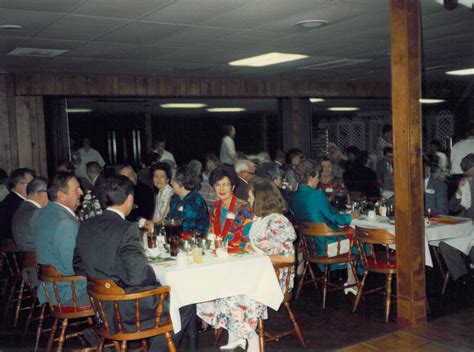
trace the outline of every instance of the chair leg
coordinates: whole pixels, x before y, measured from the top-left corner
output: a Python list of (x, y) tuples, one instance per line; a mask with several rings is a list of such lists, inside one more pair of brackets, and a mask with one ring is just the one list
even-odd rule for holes
[(386, 298), (385, 317), (385, 322), (388, 322), (390, 310), (391, 300), (391, 294), (392, 278), (392, 274), (390, 273), (388, 274), (387, 275), (387, 279), (386, 294)]
[(310, 264), (309, 263), (308, 270), (309, 272), (312, 280), (315, 286), (316, 290), (319, 290), (319, 288), (316, 277), (312, 268)]
[(121, 344), (121, 352), (126, 352), (127, 348), (127, 341), (125, 340), (123, 340)]
[(44, 318), (45, 314), (46, 304), (42, 304), (41, 308), (38, 325), (36, 334), (35, 345), (34, 351), (37, 351), (39, 346), (39, 343), (43, 326)]
[(356, 281), (357, 288), (359, 289), (360, 287), (360, 281), (357, 274), (356, 268), (353, 261), (351, 261), (347, 264), (349, 264), (352, 272)]
[(142, 342), (142, 348), (144, 352), (148, 352), (149, 348), (148, 350), (148, 345), (146, 339), (142, 339), (141, 344)]
[(120, 352), (121, 350), (121, 348), (119, 342), (114, 340), (113, 342), (115, 350), (117, 351), (115, 352)]
[(303, 271), (299, 280), (299, 281), (295, 297), (295, 301), (297, 301), (299, 297), (300, 292), (304, 281), (309, 264), (310, 263), (306, 261), (304, 265)]
[(323, 282), (323, 301), (322, 308), (324, 309), (326, 304), (326, 300), (328, 283), (329, 269), (329, 265), (325, 265), (324, 275)]
[(368, 274), (368, 271), (364, 271), (363, 277), (361, 281), (360, 280), (360, 285), (358, 291), (353, 307), (352, 312), (354, 313), (356, 310), (360, 302), (362, 296), (366, 278)]
[(265, 350), (265, 334), (264, 330), (263, 321), (264, 320), (260, 319), (258, 321), (257, 331), (259, 338), (259, 340), (260, 352), (264, 352)]
[(447, 287), (447, 285), (449, 281), (449, 272), (446, 272), (444, 276), (443, 286), (442, 289), (441, 294), (444, 295)]
[(15, 312), (14, 324), (13, 327), (16, 328), (18, 323), (19, 316), (22, 300), (23, 302), (23, 297), (25, 286), (25, 281), (22, 279), (20, 283), (20, 286), (18, 294), (16, 307)]
[(176, 347), (172, 339), (171, 333), (170, 332), (166, 332), (165, 334), (165, 338), (167, 342), (169, 352), (176, 352)]
[(293, 312), (292, 311), (289, 302), (284, 302), (284, 305), (287, 310), (289, 317), (290, 320), (293, 326), (295, 332), (303, 347), (306, 347), (306, 344), (300, 327)]
[(63, 319), (61, 326), (60, 336), (59, 337), (57, 351), (60, 352), (63, 350), (63, 345), (65, 341), (65, 334), (68, 324), (68, 319)]
[(11, 305), (16, 288), (16, 286), (17, 282), (14, 280), (10, 289), (10, 292), (9, 297), (5, 306), (4, 315), (4, 321), (5, 323), (7, 319), (6, 319)]
[(214, 330), (214, 346), (216, 346), (216, 348), (218, 344), (222, 334), (223, 328), (218, 328)]
[(32, 288), (30, 288), (32, 302), (28, 311), (28, 314), (24, 329), (23, 337), (24, 339), (27, 333), (28, 333), (29, 327), (31, 323), (37, 302), (37, 298), (35, 290)]
[(48, 342), (47, 348), (47, 352), (51, 351), (54, 341), (54, 337), (56, 333), (58, 321), (59, 320), (55, 318), (51, 329), (50, 336)]

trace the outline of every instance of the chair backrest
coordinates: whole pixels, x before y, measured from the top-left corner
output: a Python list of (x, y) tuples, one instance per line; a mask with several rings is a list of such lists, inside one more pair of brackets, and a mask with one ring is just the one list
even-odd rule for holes
[[(170, 287), (166, 286), (135, 293), (127, 293), (112, 280), (101, 280), (88, 277), (88, 290), (92, 305), (103, 322), (102, 331), (104, 337), (119, 340), (129, 340), (142, 339), (172, 331), (173, 327), (167, 313), (165, 317), (163, 317), (164, 302), (170, 291)], [(145, 298), (153, 296), (157, 297), (157, 304), (155, 309), (154, 326), (151, 328), (142, 329), (141, 322), (140, 301)], [(135, 332), (125, 332), (123, 321), (119, 308), (120, 302), (133, 301), (135, 308)], [(108, 319), (105, 307), (105, 303), (113, 306), (113, 316)], [(112, 332), (109, 325), (110, 321), (114, 321), (117, 332)]]
[(295, 261), (287, 263), (274, 263), (273, 265), (276, 275), (279, 280), (282, 287), (282, 290), (285, 296), (285, 300), (287, 301), (291, 300), (291, 292), (293, 284), (295, 267)]
[[(306, 257), (311, 257), (323, 263), (327, 262), (328, 263), (336, 262), (339, 260), (328, 258), (328, 249), (329, 245), (336, 249), (331, 257), (337, 257), (339, 258), (345, 254), (349, 257), (352, 255), (351, 249), (352, 249), (354, 237), (353, 236), (354, 231), (352, 228), (348, 227), (339, 231), (334, 231), (324, 223), (299, 222), (299, 233), (303, 238), (302, 245)], [(317, 248), (315, 238), (320, 238), (322, 245), (319, 249)], [(346, 240), (350, 241), (348, 246), (342, 245), (342, 241)], [(343, 248), (349, 248), (349, 252), (343, 252)]]
[[(77, 305), (77, 298), (76, 287), (78, 281), (84, 281), (87, 279), (82, 276), (63, 276), (53, 265), (39, 264), (39, 278), (53, 315), (62, 318), (76, 318), (86, 316), (90, 316), (92, 311), (90, 307), (82, 307)], [(72, 293), (72, 306), (65, 307), (63, 302), (61, 302), (61, 297), (59, 291), (58, 285), (63, 283), (69, 285)], [(56, 303), (54, 304), (48, 289), (48, 282), (52, 286)]]
[(388, 230), (379, 228), (366, 228), (357, 226), (355, 230), (355, 237), (358, 249), (359, 249), (362, 264), (366, 269), (374, 271), (394, 271), (396, 268), (396, 256), (393, 247), (395, 244), (395, 236), (391, 234)]
[(35, 268), (37, 267), (36, 256), (36, 251), (25, 251), (24, 254), (24, 258), (23, 263), (25, 268)]
[(22, 259), (20, 259), (24, 256), (24, 252), (3, 251), (1, 252), (3, 264), (5, 266), (9, 276), (21, 278), (21, 270), (22, 268), (20, 264), (22, 264)]

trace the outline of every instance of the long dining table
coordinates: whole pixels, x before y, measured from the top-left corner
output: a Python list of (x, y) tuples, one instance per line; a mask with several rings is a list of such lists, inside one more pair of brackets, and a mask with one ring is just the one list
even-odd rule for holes
[[(446, 221), (431, 221), (425, 225), (425, 265), (433, 267), (433, 262), (429, 248), (430, 245), (437, 246), (441, 241), (446, 242), (456, 248), (467, 254), (470, 248), (474, 243), (474, 231), (472, 219), (451, 216), (439, 217)], [(364, 215), (351, 221), (351, 225), (355, 226), (371, 228), (382, 228), (388, 230), (389, 233), (396, 235), (395, 230), (395, 222), (386, 217), (378, 216), (374, 219), (370, 219)]]
[(211, 253), (205, 253), (202, 264), (188, 264), (184, 266), (178, 265), (175, 261), (165, 260), (150, 263), (156, 275), (157, 279), (161, 284), (170, 286), (170, 315), (175, 332), (179, 332), (181, 328), (181, 321), (178, 308), (191, 304), (199, 303), (221, 298), (245, 294), (273, 309), (278, 310), (283, 300), (283, 294), (272, 264), (268, 256), (253, 253), (237, 254), (232, 254), (222, 259)]

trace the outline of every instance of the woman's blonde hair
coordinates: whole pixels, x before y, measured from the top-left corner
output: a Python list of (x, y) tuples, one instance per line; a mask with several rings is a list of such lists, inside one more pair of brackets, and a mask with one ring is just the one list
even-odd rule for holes
[(298, 183), (303, 184), (307, 184), (309, 180), (310, 177), (314, 177), (316, 176), (320, 177), (321, 173), (321, 164), (313, 160), (308, 159), (300, 162), (295, 169), (295, 175), (298, 182)]
[(254, 198), (253, 210), (255, 214), (260, 217), (263, 217), (273, 213), (279, 213), (281, 214), (287, 212), (288, 208), (286, 202), (283, 198), (280, 191), (274, 183), (268, 180), (258, 177), (254, 177), (249, 183), (249, 191), (252, 191)]

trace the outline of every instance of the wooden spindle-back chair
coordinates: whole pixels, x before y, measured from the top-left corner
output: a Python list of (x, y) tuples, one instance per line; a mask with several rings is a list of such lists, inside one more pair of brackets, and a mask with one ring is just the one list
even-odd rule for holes
[[(142, 347), (146, 352), (148, 349), (146, 339), (159, 335), (164, 334), (166, 339), (169, 351), (175, 352), (176, 348), (172, 339), (173, 326), (167, 314), (164, 317), (163, 306), (164, 302), (170, 291), (170, 286), (165, 286), (137, 293), (127, 293), (112, 280), (103, 280), (88, 278), (88, 291), (93, 307), (103, 323), (100, 329), (101, 338), (98, 351), (102, 351), (106, 339), (113, 341), (117, 351), (126, 351), (127, 347), (127, 341), (136, 340), (142, 340)], [(145, 298), (155, 296), (159, 299), (155, 311), (155, 325), (151, 328), (142, 329), (141, 324), (140, 301)], [(134, 301), (135, 309), (135, 318), (136, 324), (134, 332), (126, 332), (123, 323), (123, 318), (120, 313), (119, 308), (119, 304), (126, 301)], [(110, 319), (106, 315), (104, 304), (112, 304), (114, 313), (113, 319), (117, 332), (111, 331), (109, 324)], [(121, 342), (120, 348), (118, 342)]]
[[(353, 242), (354, 240), (353, 229), (349, 227), (335, 232), (324, 223), (300, 222), (298, 226), (304, 252), (304, 269), (299, 281), (295, 298), (298, 299), (303, 283), (314, 282), (317, 289), (318, 289), (317, 281), (322, 281), (323, 287), (323, 301), (322, 305), (325, 309), (327, 292), (338, 290), (355, 286), (358, 286), (358, 282), (352, 285), (345, 286), (333, 284), (329, 282), (329, 270), (331, 265), (347, 263), (350, 267), (357, 281), (357, 276), (354, 262), (358, 259), (358, 255), (352, 253)], [(324, 269), (322, 278), (317, 278), (312, 269), (310, 264), (317, 264), (322, 265)], [(336, 247), (336, 253), (332, 256), (328, 255), (329, 238), (336, 238), (336, 242), (330, 244)], [(341, 243), (346, 240), (349, 240), (348, 252), (343, 253)], [(315, 239), (318, 238), (323, 238), (323, 248), (318, 250)], [(312, 279), (306, 281), (304, 280), (308, 271)]]
[[(381, 229), (356, 227), (355, 234), (356, 244), (359, 250), (361, 260), (364, 272), (360, 287), (353, 307), (353, 312), (355, 312), (363, 294), (368, 294), (374, 292), (379, 292), (383, 290), (386, 297), (385, 304), (385, 321), (388, 322), (390, 310), (392, 293), (392, 276), (397, 273), (396, 254), (393, 248), (395, 244), (395, 236), (391, 234), (385, 229)], [(384, 286), (378, 287), (364, 293), (363, 292), (366, 279), (369, 272), (373, 272), (386, 275), (386, 282)]]
[[(51, 314), (55, 318), (51, 330), (50, 336), (48, 341), (47, 350), (51, 351), (54, 341), (58, 341), (57, 351), (62, 351), (65, 340), (74, 337), (79, 338), (82, 343), (86, 343), (82, 337), (84, 331), (79, 331), (66, 335), (66, 331), (68, 327), (75, 326), (86, 323), (90, 326), (94, 324), (93, 317), (95, 313), (90, 305), (82, 306), (77, 306), (77, 294), (76, 289), (78, 281), (84, 281), (87, 279), (82, 276), (64, 276), (52, 265), (39, 264), (40, 274), (39, 278), (47, 299)], [(58, 283), (67, 283), (71, 289), (72, 295), (72, 306), (65, 306), (61, 299), (58, 288)], [(61, 329), (59, 337), (55, 338), (58, 322), (60, 320), (62, 320)], [(52, 298), (47, 284), (51, 284), (54, 294), (55, 302)], [(70, 319), (78, 320), (76, 322), (69, 324)], [(83, 351), (89, 350), (93, 350), (93, 348), (84, 348)]]
[[(4, 295), (7, 289), (9, 289), (9, 294), (4, 309), (3, 314), (4, 323), (6, 320), (13, 303), (18, 303), (14, 306), (17, 307), (21, 304), (25, 287), (25, 282), (23, 279), (22, 272), (24, 252), (4, 251), (6, 252), (2, 252), (3, 264), (7, 272), (7, 277), (4, 286)], [(18, 322), (19, 310), (15, 308), (15, 316), (13, 326), (16, 327)]]

